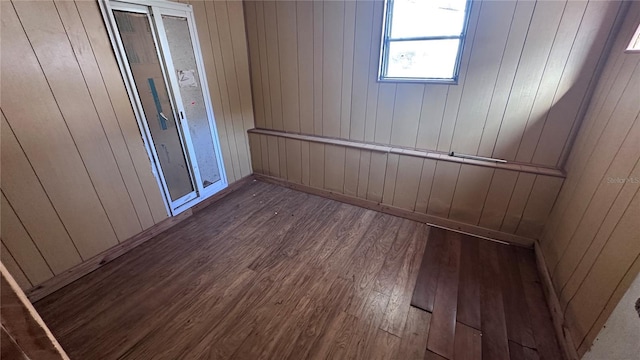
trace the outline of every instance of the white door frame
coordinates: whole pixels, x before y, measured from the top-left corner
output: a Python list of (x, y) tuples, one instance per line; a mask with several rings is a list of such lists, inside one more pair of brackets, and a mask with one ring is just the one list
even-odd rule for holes
[[(116, 57), (131, 102), (147, 153), (151, 162), (152, 171), (161, 190), (168, 215), (176, 215), (227, 187), (228, 184), (220, 147), (218, 134), (212, 107), (208, 85), (195, 25), (195, 19), (191, 5), (166, 1), (144, 0), (100, 0), (99, 3), (102, 14)], [(180, 139), (194, 190), (181, 198), (172, 201), (169, 192), (148, 125), (139, 96), (113, 14), (113, 10), (119, 10), (147, 14), (163, 75), (169, 96)], [(162, 19), (162, 14), (186, 18), (189, 29), (206, 110), (220, 176), (220, 180), (204, 188), (201, 179), (186, 117), (170, 53)]]

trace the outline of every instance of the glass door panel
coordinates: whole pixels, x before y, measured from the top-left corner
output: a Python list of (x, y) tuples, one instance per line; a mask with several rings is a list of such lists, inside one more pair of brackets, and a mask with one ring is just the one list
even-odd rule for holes
[(179, 200), (183, 202), (197, 196), (193, 183), (180, 134), (162, 71), (161, 65), (147, 14), (115, 10), (113, 12), (129, 65), (151, 136), (153, 145), (158, 158), (165, 182), (172, 202)]
[(195, 155), (202, 188), (205, 188), (221, 180), (219, 165), (217, 159), (207, 108), (204, 100), (203, 91), (197, 64), (188, 22), (186, 17), (161, 14), (162, 24), (169, 49), (171, 66), (167, 67), (173, 70), (175, 76), (174, 87), (177, 82), (177, 87), (174, 91), (177, 102), (181, 102), (185, 115), (193, 151)]

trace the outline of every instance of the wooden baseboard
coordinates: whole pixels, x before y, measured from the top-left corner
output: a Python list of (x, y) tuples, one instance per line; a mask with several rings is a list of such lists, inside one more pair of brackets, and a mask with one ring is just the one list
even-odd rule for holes
[(257, 179), (266, 182), (287, 187), (296, 190), (324, 197), (353, 205), (370, 209), (413, 220), (431, 225), (448, 229), (495, 241), (531, 248), (536, 240), (529, 238), (463, 223), (457, 221), (416, 212), (355, 197), (322, 189), (315, 188), (274, 177), (261, 174), (253, 174)]
[(147, 229), (93, 257), (61, 273), (26, 291), (25, 292), (31, 302), (35, 302), (73, 282), (110, 262), (129, 251), (174, 226), (210, 205), (218, 201), (254, 179), (254, 175), (250, 175), (235, 182), (209, 198), (177, 215), (177, 216), (167, 218)]
[(551, 279), (542, 251), (537, 240), (534, 245), (534, 249), (536, 258), (537, 268), (547, 302), (552, 318), (557, 338), (566, 360), (580, 360), (578, 354), (569, 330), (565, 325), (565, 321), (561, 306)]

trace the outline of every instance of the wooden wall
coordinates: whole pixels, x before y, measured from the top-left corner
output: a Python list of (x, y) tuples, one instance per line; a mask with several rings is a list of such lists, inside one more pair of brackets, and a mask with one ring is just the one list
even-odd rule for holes
[(575, 345), (581, 355), (587, 350), (611, 312), (640, 270), (640, 100), (640, 54), (623, 53), (640, 21), (640, 3), (633, 1), (610, 54), (567, 164), (567, 177), (540, 242), (550, 274)]
[[(1, 216), (2, 260), (23, 289), (30, 288), (147, 229), (168, 216), (156, 181), (154, 177), (97, 3), (93, 1), (2, 1), (1, 126)], [(219, 2), (211, 3), (193, 2), (229, 184), (252, 173), (246, 130), (254, 126), (242, 4)]]
[(262, 134), (251, 132), (249, 136), (252, 152), (252, 163), (256, 173), (284, 179), (290, 182), (329, 191), (443, 219), (534, 239), (540, 234), (562, 184), (564, 178), (503, 169), (499, 169), (425, 158), (376, 150), (356, 149), (348, 147)]
[[(604, 52), (621, 9), (619, 1), (474, 1), (458, 85), (394, 83), (376, 82), (383, 6), (382, 1), (244, 1), (256, 122), (256, 127), (281, 133), (255, 134), (250, 137), (254, 168), (256, 172), (417, 212), (530, 238), (538, 238), (563, 179), (545, 175), (544, 170), (561, 168), (570, 143), (584, 112), (599, 69), (604, 63)], [(506, 159), (515, 164), (511, 169), (492, 168), (357, 149), (331, 144), (332, 137), (362, 143), (446, 153), (452, 151)], [(308, 141), (288, 138), (284, 132), (311, 135)], [(523, 164), (541, 168), (537, 173), (518, 171)]]
[(413, 148), (474, 154), (551, 167), (561, 167), (572, 133), (578, 125), (597, 76), (596, 72), (621, 4), (617, 1), (494, 1), (490, 0), (474, 1), (462, 61), (459, 85), (393, 83), (376, 82), (383, 4), (379, 1), (245, 1), (245, 8), (257, 128), (277, 130)]

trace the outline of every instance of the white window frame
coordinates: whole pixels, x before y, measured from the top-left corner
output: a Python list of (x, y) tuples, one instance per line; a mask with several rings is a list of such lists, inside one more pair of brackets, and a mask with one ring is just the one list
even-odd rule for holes
[[(378, 74), (378, 82), (391, 82), (396, 83), (400, 82), (423, 83), (446, 84), (457, 84), (459, 76), (460, 68), (472, 5), (473, 0), (467, 0), (464, 21), (460, 36), (429, 36), (393, 39), (391, 36), (391, 26), (393, 19), (393, 4), (394, 0), (384, 0), (383, 24), (381, 38), (380, 54)], [(445, 39), (460, 39), (457, 55), (454, 68), (454, 74), (452, 78), (393, 77), (387, 77), (389, 44), (393, 41), (418, 41), (443, 40)]]
[[(207, 79), (204, 67), (200, 44), (195, 26), (195, 20), (192, 5), (163, 0), (100, 0), (99, 4), (110, 40), (112, 45), (139, 128), (142, 134), (143, 143), (151, 162), (152, 171), (160, 188), (168, 215), (174, 216), (188, 209), (227, 187), (228, 182), (221, 151), (220, 140), (215, 121)], [(193, 191), (178, 199), (172, 201), (165, 179), (141, 103), (126, 56), (113, 14), (113, 10), (120, 10), (147, 14), (150, 26), (157, 28), (159, 32), (151, 31), (161, 63), (162, 73), (170, 95), (169, 97), (176, 121), (179, 125), (178, 130), (187, 164), (190, 168), (189, 174), (192, 178)], [(161, 18), (161, 14), (186, 17), (196, 60), (196, 64), (206, 109), (217, 162), (221, 179), (215, 183), (204, 188), (200, 178), (195, 152), (192, 146), (191, 137), (179, 90), (173, 91), (179, 88), (175, 74), (166, 71), (165, 64), (170, 68), (174, 68)]]

